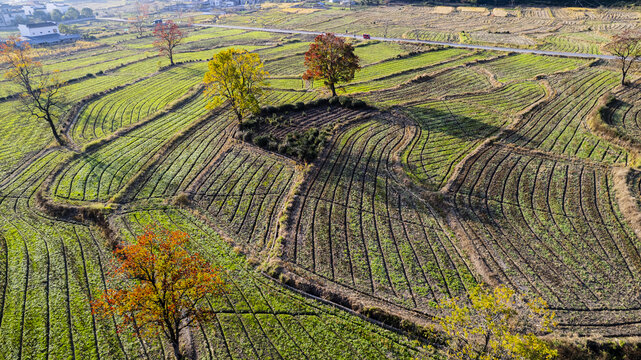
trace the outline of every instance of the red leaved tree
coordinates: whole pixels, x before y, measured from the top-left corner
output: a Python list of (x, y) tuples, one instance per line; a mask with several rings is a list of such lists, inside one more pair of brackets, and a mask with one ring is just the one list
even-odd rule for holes
[(170, 20), (165, 23), (161, 23), (157, 24), (154, 30), (154, 35), (156, 39), (153, 44), (158, 49), (160, 54), (168, 57), (172, 66), (174, 65), (173, 56), (175, 47), (179, 45), (184, 37), (184, 33), (180, 29), (173, 21)]
[(324, 84), (331, 90), (332, 96), (336, 96), (335, 85), (342, 82), (348, 82), (353, 80), (356, 71), (360, 69), (359, 60), (358, 56), (354, 52), (354, 47), (343, 39), (330, 33), (317, 36), (305, 55), (305, 65), (308, 69), (303, 76), (303, 80), (322, 80)]
[(93, 312), (109, 319), (114, 315), (120, 319), (119, 330), (130, 326), (142, 335), (152, 338), (160, 333), (171, 343), (176, 359), (181, 360), (185, 358), (184, 351), (180, 346), (181, 333), (195, 322), (203, 324), (213, 320), (215, 315), (211, 308), (206, 305), (206, 296), (222, 296), (225, 292), (226, 286), (219, 269), (214, 267), (196, 253), (191, 254), (184, 248), (188, 241), (188, 235), (180, 231), (171, 231), (152, 224), (146, 228), (144, 233), (138, 237), (136, 243), (127, 245), (114, 251), (115, 263), (112, 269), (118, 286), (107, 290), (93, 301), (92, 308)]

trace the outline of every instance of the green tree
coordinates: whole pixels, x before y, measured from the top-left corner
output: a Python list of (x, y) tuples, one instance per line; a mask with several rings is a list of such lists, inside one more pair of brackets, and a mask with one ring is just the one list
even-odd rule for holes
[(241, 124), (244, 116), (259, 109), (259, 98), (266, 84), (266, 80), (269, 75), (258, 55), (242, 50), (232, 48), (218, 53), (213, 58), (208, 64), (208, 72), (204, 75), (205, 92), (211, 99), (207, 106), (212, 108), (225, 103), (229, 104)]
[(527, 301), (512, 290), (504, 286), (499, 286), (493, 289), (481, 285), (471, 290), (468, 299), (454, 298), (442, 301), (438, 306), (446, 315), (438, 322), (450, 338), (447, 351), (450, 358), (462, 360), (494, 360), (513, 359), (524, 360), (528, 359), (545, 360), (554, 359), (558, 353), (536, 336), (550, 331), (557, 324), (554, 320), (555, 314), (547, 308), (547, 303), (539, 298)]
[(327, 32), (326, 34), (318, 35), (310, 46), (309, 50), (305, 54), (305, 65), (308, 69), (303, 76), (303, 80), (321, 80), (327, 88), (331, 90), (332, 96), (336, 96), (336, 92), (335, 85), (342, 82), (348, 82), (353, 80), (356, 71), (360, 69), (359, 60), (358, 56), (354, 52), (354, 47), (343, 39)]
[(86, 8), (86, 7), (81, 9), (80, 13), (83, 19), (84, 18), (89, 18), (94, 16), (93, 11), (91, 8)]
[(56, 9), (53, 9), (51, 13), (51, 20), (58, 22), (62, 20), (63, 16), (62, 12), (60, 10)]
[(63, 17), (63, 20), (74, 20), (79, 18), (80, 16), (80, 12), (76, 9), (72, 7), (70, 7), (65, 13)]
[(36, 10), (37, 11), (34, 11), (32, 17), (33, 15), (34, 20), (39, 21), (50, 21), (51, 19), (51, 15), (41, 10)]

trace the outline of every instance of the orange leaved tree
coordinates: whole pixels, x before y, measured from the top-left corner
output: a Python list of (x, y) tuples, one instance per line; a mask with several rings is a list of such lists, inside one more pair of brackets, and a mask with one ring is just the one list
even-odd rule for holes
[(317, 36), (306, 53), (304, 63), (307, 69), (303, 76), (303, 80), (322, 80), (325, 86), (332, 92), (332, 96), (336, 96), (335, 84), (342, 82), (348, 82), (353, 80), (356, 71), (360, 69), (359, 60), (358, 56), (354, 52), (354, 47), (343, 39), (330, 33)]
[(170, 61), (170, 65), (174, 66), (173, 56), (175, 47), (179, 45), (184, 37), (184, 33), (180, 29), (173, 21), (170, 20), (165, 23), (161, 23), (157, 24), (154, 30), (154, 35), (156, 39), (153, 44), (159, 51), (161, 55), (167, 56)]
[(119, 330), (131, 326), (140, 334), (152, 337), (160, 333), (171, 343), (176, 359), (181, 360), (185, 358), (184, 351), (180, 345), (181, 333), (196, 321), (202, 324), (212, 320), (215, 314), (206, 304), (206, 296), (221, 296), (225, 293), (226, 287), (221, 272), (196, 253), (189, 253), (185, 248), (189, 238), (187, 234), (181, 231), (171, 231), (156, 225), (149, 225), (143, 234), (137, 237), (137, 242), (126, 245), (114, 251), (115, 257), (113, 271), (119, 285), (115, 288), (110, 288), (96, 298), (92, 304), (93, 312), (107, 318), (114, 315), (120, 319)]

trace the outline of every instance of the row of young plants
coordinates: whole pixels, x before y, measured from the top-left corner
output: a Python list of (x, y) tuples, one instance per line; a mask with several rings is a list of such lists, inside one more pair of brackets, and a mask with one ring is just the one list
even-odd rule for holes
[(545, 104), (526, 115), (525, 121), (520, 121), (512, 133), (505, 137), (505, 141), (519, 146), (589, 159), (601, 162), (626, 164), (627, 160), (626, 152), (591, 134), (584, 120), (597, 102), (600, 96), (616, 85), (619, 80), (617, 75), (601, 68), (592, 68), (575, 74), (567, 74), (550, 78), (550, 84), (556, 91), (556, 97)]
[(516, 152), (509, 148), (499, 144), (485, 147), (474, 156), (450, 188), (457, 212), (466, 234), (474, 244), (477, 252), (484, 258), (491, 274), (521, 291), (534, 293), (545, 298), (553, 309), (558, 310), (564, 326), (589, 326), (582, 318), (582, 312), (598, 310), (605, 328), (613, 326), (624, 317), (637, 315), (634, 311), (638, 306), (633, 294), (640, 283), (636, 268), (641, 262), (638, 243), (634, 234), (624, 220), (614, 200), (611, 175), (607, 167)]
[(80, 144), (109, 135), (119, 129), (136, 123), (162, 109), (168, 104), (175, 100), (188, 91), (188, 89), (198, 84), (204, 73), (204, 64), (194, 64), (196, 65), (183, 66), (172, 68), (148, 79), (127, 87), (121, 90), (102, 97), (85, 106), (70, 130), (70, 134), (75, 141)]
[(401, 85), (394, 89), (373, 93), (372, 100), (385, 105), (423, 104), (429, 100), (439, 99), (451, 95), (477, 92), (491, 89), (492, 85), (485, 74), (480, 73), (473, 68), (461, 67), (444, 72), (436, 76), (418, 80)]
[(552, 57), (547, 57), (542, 62), (540, 56), (529, 54), (516, 54), (487, 63), (482, 65), (492, 73), (496, 75), (497, 80), (502, 82), (521, 81), (531, 79), (539, 75), (549, 75), (557, 72), (574, 70), (581, 66), (589, 63), (588, 60), (576, 58)]
[(474, 280), (461, 255), (446, 230), (442, 228), (430, 206), (413, 197), (394, 178), (394, 163), (392, 159), (412, 138), (411, 130), (380, 119), (351, 127), (333, 138), (324, 157), (316, 161), (313, 169), (295, 198), (294, 216), (289, 220), (289, 232), (292, 240), (287, 242), (286, 256), (303, 269), (353, 290), (406, 307), (429, 313), (429, 303), (465, 290)]

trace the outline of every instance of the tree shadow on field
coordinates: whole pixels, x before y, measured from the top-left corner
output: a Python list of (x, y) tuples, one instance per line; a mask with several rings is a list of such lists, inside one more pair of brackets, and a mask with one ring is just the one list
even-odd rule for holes
[(464, 141), (473, 141), (482, 139), (497, 133), (501, 127), (482, 121), (481, 117), (487, 111), (479, 112), (479, 117), (477, 118), (455, 113), (450, 110), (444, 102), (443, 105), (444, 109), (435, 107), (419, 107), (415, 106), (411, 107), (401, 107), (402, 110), (412, 118), (423, 131), (428, 131), (431, 133), (441, 133), (449, 137), (455, 138)]

